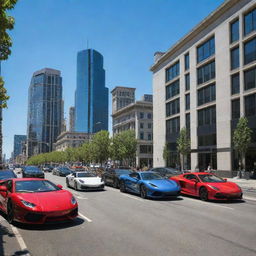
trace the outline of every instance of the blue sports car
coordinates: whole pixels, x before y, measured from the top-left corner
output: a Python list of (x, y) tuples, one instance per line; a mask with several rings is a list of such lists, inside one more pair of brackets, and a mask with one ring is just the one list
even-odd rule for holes
[(143, 198), (158, 198), (169, 197), (171, 196), (176, 197), (180, 195), (180, 191), (181, 189), (179, 185), (174, 181), (167, 179), (165, 179), (157, 173), (149, 171), (144, 172), (134, 172), (128, 175), (120, 175), (120, 192), (130, 192), (138, 194)]

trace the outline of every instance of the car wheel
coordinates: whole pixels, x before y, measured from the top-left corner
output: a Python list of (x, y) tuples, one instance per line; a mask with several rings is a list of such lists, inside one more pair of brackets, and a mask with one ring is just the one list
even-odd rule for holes
[(66, 186), (69, 188), (70, 187), (68, 179), (66, 179)]
[(120, 190), (123, 194), (124, 193), (126, 192), (126, 188), (125, 183), (124, 181), (120, 181)]
[(116, 178), (113, 185), (114, 188), (119, 188), (119, 182)]
[(140, 194), (141, 198), (146, 199), (147, 197), (147, 189), (143, 184), (140, 189)]
[(77, 183), (78, 182), (75, 182), (74, 187), (75, 190), (78, 190)]
[(202, 187), (201, 189), (200, 187), (199, 196), (202, 201), (207, 201), (208, 199), (208, 192), (206, 188), (205, 187)]
[(11, 201), (9, 201), (7, 205), (7, 221), (11, 224), (13, 223), (14, 219), (14, 214), (13, 205)]

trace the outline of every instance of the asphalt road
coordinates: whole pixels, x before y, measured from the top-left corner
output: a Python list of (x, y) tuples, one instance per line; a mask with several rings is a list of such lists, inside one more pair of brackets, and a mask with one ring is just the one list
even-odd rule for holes
[[(104, 192), (77, 192), (71, 189), (78, 201), (80, 216), (72, 223), (39, 227), (23, 225), (16, 226), (19, 233), (30, 255), (41, 256), (71, 256), (142, 256), (146, 255), (159, 256), (207, 256), (247, 256), (256, 255), (256, 199), (227, 203), (205, 202), (189, 197), (182, 197), (176, 200), (144, 200), (135, 195), (121, 193), (115, 189), (107, 187)], [(49, 173), (45, 177), (58, 184), (62, 184), (66, 189), (65, 178), (54, 176)]]

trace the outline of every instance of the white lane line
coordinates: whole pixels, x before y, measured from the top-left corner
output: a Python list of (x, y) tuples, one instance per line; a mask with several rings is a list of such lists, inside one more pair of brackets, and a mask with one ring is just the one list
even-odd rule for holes
[[(21, 251), (25, 251), (28, 250), (26, 245), (20, 233), (17, 228), (12, 225), (10, 225), (17, 240), (21, 249)], [(31, 254), (28, 253), (24, 254), (24, 256), (31, 256), (29, 255)]]
[(81, 213), (79, 211), (79, 215), (84, 219), (89, 222), (91, 222), (93, 221)]
[(129, 194), (124, 194), (122, 193), (121, 195), (125, 196), (132, 199), (136, 199), (135, 200), (144, 202), (145, 200), (138, 198), (134, 197), (136, 196), (127, 195)]
[(198, 199), (193, 199), (185, 197), (183, 197), (184, 200), (188, 200), (199, 203), (204, 204), (210, 206), (212, 206), (222, 208), (228, 209), (230, 210), (234, 210), (234, 208), (229, 207), (225, 206), (212, 203), (205, 202), (197, 200)]
[(78, 195), (76, 196), (78, 199), (87, 200), (89, 198), (82, 197)]
[(252, 197), (246, 197), (248, 196), (244, 197), (243, 195), (243, 199), (247, 200), (256, 201), (256, 198)]

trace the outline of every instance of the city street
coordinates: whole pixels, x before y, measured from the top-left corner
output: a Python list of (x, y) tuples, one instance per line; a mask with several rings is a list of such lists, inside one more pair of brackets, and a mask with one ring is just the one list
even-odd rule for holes
[[(31, 227), (24, 225), (17, 225), (18, 232), (30, 255), (44, 256), (49, 255), (86, 255), (99, 256), (104, 255), (119, 256), (132, 255), (136, 256), (149, 255), (203, 255), (248, 256), (256, 254), (255, 238), (256, 234), (256, 222), (255, 218), (256, 206), (256, 199), (250, 195), (251, 200), (246, 200), (242, 202), (218, 203), (214, 202), (205, 202), (189, 197), (182, 197), (176, 200), (144, 200), (137, 196), (129, 194), (124, 194), (113, 188), (107, 187), (105, 191), (100, 192), (78, 192), (71, 189), (79, 203), (79, 210), (80, 216), (72, 223), (38, 227)], [(66, 188), (65, 178), (46, 173), (46, 178)]]

